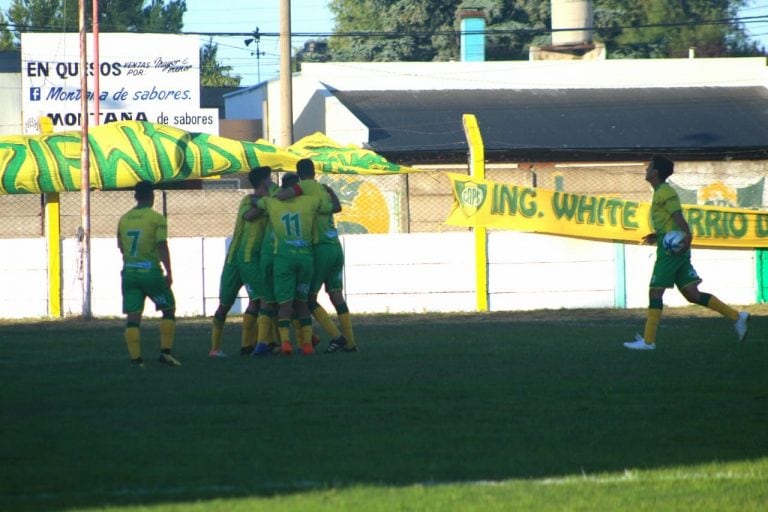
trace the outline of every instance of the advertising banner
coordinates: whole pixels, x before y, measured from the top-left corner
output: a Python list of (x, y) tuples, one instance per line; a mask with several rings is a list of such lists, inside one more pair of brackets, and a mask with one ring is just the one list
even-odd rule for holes
[[(81, 126), (81, 100), (84, 94), (88, 97), (90, 117), (94, 115), (93, 77), (99, 73), (99, 124), (133, 120), (172, 125), (188, 131), (218, 135), (218, 113), (216, 109), (200, 109), (200, 80), (199, 41), (197, 36), (165, 34), (106, 33), (99, 35), (99, 64), (95, 70), (93, 36), (87, 35), (87, 69), (81, 70), (80, 37), (78, 33), (21, 33), (23, 134), (33, 135), (40, 133), (39, 118), (45, 116), (50, 117), (54, 132), (78, 130)], [(88, 77), (88, 91), (81, 91), (81, 77), (84, 72)], [(92, 117), (89, 124), (96, 124)]]

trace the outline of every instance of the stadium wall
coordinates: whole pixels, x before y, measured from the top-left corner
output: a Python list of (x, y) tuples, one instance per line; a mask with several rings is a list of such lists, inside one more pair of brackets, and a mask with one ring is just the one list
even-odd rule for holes
[[(504, 231), (491, 231), (488, 235), (489, 307), (491, 311), (575, 308), (647, 308), (647, 286), (654, 260), (652, 247), (628, 245), (617, 251), (617, 244), (563, 237)], [(356, 313), (445, 312), (468, 312), (476, 310), (473, 239), (472, 232), (448, 232), (443, 233), (343, 235), (346, 258), (345, 287), (349, 306)], [(46, 246), (43, 238), (0, 239), (0, 318), (8, 319), (44, 317), (48, 315)], [(218, 305), (218, 283), (228, 241), (228, 237), (187, 237), (170, 239), (178, 316), (211, 316)], [(725, 302), (742, 305), (755, 303), (757, 298), (756, 253), (751, 250), (693, 249), (694, 265), (704, 279), (702, 289), (716, 294)], [(92, 314), (98, 317), (121, 317), (120, 271), (121, 259), (114, 238), (94, 238), (92, 242)], [(82, 297), (77, 239), (67, 237), (62, 244), (62, 310), (65, 317), (81, 313)], [(667, 306), (687, 305), (679, 293), (670, 292), (664, 297)], [(243, 293), (231, 313), (241, 313), (247, 304)], [(149, 302), (146, 309), (147, 316), (157, 316)], [(327, 298), (320, 298), (328, 308)]]

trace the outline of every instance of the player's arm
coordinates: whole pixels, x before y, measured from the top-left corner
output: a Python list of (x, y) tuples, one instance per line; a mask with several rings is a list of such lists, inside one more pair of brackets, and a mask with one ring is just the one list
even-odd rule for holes
[(677, 210), (671, 215), (672, 219), (677, 226), (679, 231), (683, 232), (685, 235), (682, 242), (684, 248), (683, 251), (689, 249), (692, 242), (692, 235), (690, 231), (690, 228), (682, 213), (682, 210)]
[(117, 244), (119, 251), (120, 249), (121, 254), (124, 254), (124, 250), (123, 249), (121, 240), (120, 231), (119, 227), (118, 226), (117, 235)]
[(168, 285), (170, 287), (173, 281), (170, 257), (170, 253), (168, 245), (167, 240), (163, 240), (157, 243), (157, 250), (159, 258), (165, 270), (165, 278)]
[(274, 197), (281, 201), (285, 200), (300, 196), (304, 193), (299, 182), (289, 188), (281, 188)]
[(342, 211), (342, 207), (338, 197), (335, 193), (333, 189), (327, 185), (323, 184), (323, 186), (328, 193), (330, 197), (333, 208), (332, 213), (338, 213)]
[(251, 208), (243, 214), (243, 219), (246, 221), (252, 221), (265, 214), (265, 210), (257, 206), (258, 202), (263, 196), (252, 194), (251, 197)]

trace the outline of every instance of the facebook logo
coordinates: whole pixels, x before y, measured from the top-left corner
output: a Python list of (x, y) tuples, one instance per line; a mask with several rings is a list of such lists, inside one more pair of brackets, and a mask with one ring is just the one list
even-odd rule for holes
[(29, 97), (30, 101), (40, 101), (41, 99), (41, 88), (39, 87), (31, 87), (29, 92), (30, 96)]

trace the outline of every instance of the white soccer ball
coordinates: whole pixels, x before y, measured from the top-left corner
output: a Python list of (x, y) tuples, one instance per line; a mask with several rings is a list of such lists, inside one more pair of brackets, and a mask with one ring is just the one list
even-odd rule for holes
[(670, 231), (665, 234), (662, 241), (663, 247), (668, 254), (678, 254), (683, 251), (684, 246), (683, 241), (686, 235), (680, 231)]

